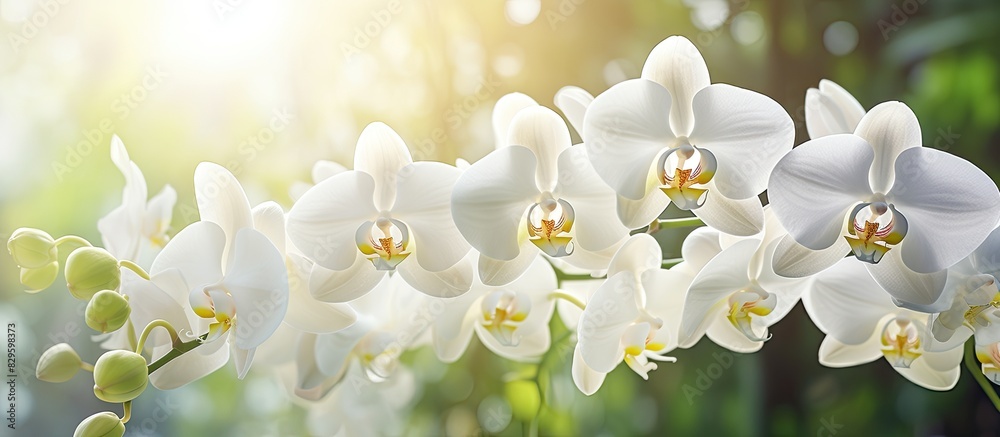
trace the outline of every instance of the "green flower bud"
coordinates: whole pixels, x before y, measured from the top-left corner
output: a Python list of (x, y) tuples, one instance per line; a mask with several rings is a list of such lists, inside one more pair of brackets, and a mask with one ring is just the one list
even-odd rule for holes
[(70, 380), (81, 368), (82, 363), (81, 359), (72, 347), (64, 342), (53, 346), (46, 350), (40, 358), (36, 367), (36, 377), (40, 380), (55, 383), (60, 383)]
[(50, 287), (57, 277), (59, 272), (59, 267), (58, 262), (53, 262), (42, 267), (33, 269), (25, 268), (20, 269), (20, 282), (27, 287), (31, 293), (37, 292)]
[(144, 390), (148, 383), (148, 373), (146, 360), (140, 355), (130, 351), (122, 350), (114, 350), (103, 354), (94, 365), (94, 377), (95, 383), (94, 390), (95, 396), (103, 401), (111, 403), (122, 403), (138, 397)]
[(48, 234), (41, 230), (29, 228), (20, 228), (14, 231), (7, 244), (7, 248), (17, 264), (22, 268), (33, 269), (40, 268), (58, 260), (58, 252), (55, 244), (55, 240)]
[(89, 417), (79, 424), (72, 437), (123, 437), (125, 430), (125, 425), (117, 415), (111, 412), (100, 412)]
[(88, 326), (97, 331), (104, 333), (112, 332), (121, 328), (129, 318), (131, 310), (127, 297), (123, 296), (117, 292), (109, 290), (102, 290), (94, 295), (87, 305), (85, 316), (86, 322)]
[(120, 271), (117, 259), (104, 249), (93, 247), (85, 247), (73, 251), (66, 260), (65, 275), (70, 293), (79, 300), (88, 300), (97, 292), (103, 290), (116, 290), (120, 283)]
[(512, 408), (512, 415), (515, 419), (523, 421), (531, 421), (536, 417), (540, 409), (541, 401), (538, 385), (534, 381), (524, 380), (509, 381), (505, 385), (505, 394), (508, 402)]

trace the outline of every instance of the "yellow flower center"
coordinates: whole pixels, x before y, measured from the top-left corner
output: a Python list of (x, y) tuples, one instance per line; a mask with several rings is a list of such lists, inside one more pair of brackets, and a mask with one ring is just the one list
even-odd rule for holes
[(680, 209), (691, 210), (700, 207), (707, 197), (708, 190), (703, 186), (713, 178), (717, 168), (717, 161), (712, 153), (704, 149), (700, 149), (690, 144), (685, 139), (680, 146), (669, 150), (660, 157), (657, 166), (657, 176), (660, 184), (660, 188)]
[(572, 254), (574, 248), (572, 244), (573, 238), (570, 234), (575, 218), (575, 213), (571, 205), (563, 199), (555, 200), (550, 193), (544, 193), (540, 202), (534, 204), (528, 209), (526, 226), (529, 240), (547, 255), (554, 257), (566, 256)]
[(900, 316), (889, 321), (883, 328), (881, 339), (881, 350), (887, 361), (895, 367), (909, 368), (913, 361), (921, 356), (923, 352), (920, 334), (921, 328), (913, 321)]
[(499, 290), (491, 293), (483, 298), (481, 303), (482, 317), (479, 322), (504, 346), (517, 346), (520, 342), (520, 336), (515, 335), (518, 328), (527, 318), (531, 309), (531, 301), (525, 295), (506, 290)]
[(777, 296), (762, 290), (750, 288), (737, 291), (730, 295), (727, 301), (729, 306), (729, 310), (726, 316), (730, 323), (748, 338), (753, 341), (765, 341), (771, 337), (762, 337), (754, 332), (751, 315), (765, 316), (771, 313), (775, 308), (777, 301)]
[(359, 227), (356, 233), (356, 242), (359, 249), (373, 264), (377, 270), (394, 270), (396, 266), (412, 253), (410, 236), (407, 226), (399, 220), (392, 219), (381, 215), (377, 220), (366, 222)]
[(847, 230), (851, 236), (845, 236), (855, 256), (860, 260), (874, 264), (879, 262), (892, 246), (899, 244), (905, 236), (907, 229), (906, 219), (892, 206), (880, 200), (872, 203), (860, 204), (853, 210)]

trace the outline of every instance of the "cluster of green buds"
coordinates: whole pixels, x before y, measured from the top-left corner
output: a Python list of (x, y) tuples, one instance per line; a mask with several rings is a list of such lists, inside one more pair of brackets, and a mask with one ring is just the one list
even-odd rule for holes
[(20, 269), (20, 282), (28, 288), (30, 292), (37, 292), (50, 286), (59, 274), (58, 251), (56, 240), (43, 231), (29, 228), (18, 228), (12, 235), (7, 244), (8, 250)]
[(115, 414), (111, 412), (100, 412), (89, 417), (79, 424), (74, 432), (73, 437), (120, 437), (124, 435), (125, 431), (125, 426), (124, 421)]

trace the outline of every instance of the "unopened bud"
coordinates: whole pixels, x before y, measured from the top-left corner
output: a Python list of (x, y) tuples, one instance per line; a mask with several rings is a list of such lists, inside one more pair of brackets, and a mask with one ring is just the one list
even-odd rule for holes
[(71, 253), (66, 261), (65, 274), (68, 288), (71, 294), (78, 299), (88, 300), (97, 292), (103, 290), (116, 290), (120, 283), (120, 271), (117, 259), (104, 249), (95, 247), (85, 247), (76, 250)]
[(27, 228), (18, 228), (12, 235), (8, 241), (7, 246), (8, 250), (18, 265), (23, 268), (34, 269), (40, 268), (58, 260), (58, 252), (53, 238), (45, 232), (37, 229)]
[(115, 350), (104, 353), (94, 365), (95, 396), (103, 401), (111, 403), (122, 403), (138, 397), (144, 390), (148, 383), (148, 373), (146, 360), (140, 355), (130, 351), (122, 350)]
[(121, 328), (128, 319), (131, 313), (131, 309), (127, 297), (123, 296), (116, 291), (106, 290), (102, 290), (94, 295), (89, 302), (86, 308), (85, 315), (86, 322), (88, 326), (97, 331), (104, 333), (112, 332)]
[(73, 437), (123, 437), (125, 430), (125, 425), (117, 415), (111, 412), (100, 412), (89, 417), (79, 424), (74, 432)]
[(82, 362), (79, 356), (71, 346), (65, 343), (61, 343), (53, 346), (46, 350), (40, 358), (36, 367), (36, 377), (40, 380), (55, 383), (60, 383), (70, 380), (81, 368)]
[(36, 292), (47, 288), (52, 285), (58, 276), (59, 270), (58, 262), (53, 262), (39, 268), (20, 268), (20, 281), (24, 286), (28, 287), (29, 292)]

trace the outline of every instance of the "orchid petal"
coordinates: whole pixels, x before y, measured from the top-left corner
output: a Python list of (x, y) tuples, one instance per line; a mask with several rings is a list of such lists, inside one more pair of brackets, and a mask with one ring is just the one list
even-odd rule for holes
[(492, 123), (495, 139), (495, 148), (499, 149), (512, 144), (508, 142), (509, 128), (514, 117), (523, 109), (535, 106), (538, 106), (537, 102), (527, 95), (520, 93), (511, 93), (505, 95), (498, 99), (494, 106), (492, 116)]
[(538, 189), (542, 191), (553, 191), (558, 179), (558, 159), (563, 152), (572, 145), (567, 126), (561, 117), (549, 108), (538, 106), (526, 108), (516, 114), (511, 123), (508, 134), (508, 143), (512, 145), (519, 145), (531, 150), (537, 159), (535, 179)]
[(910, 381), (929, 390), (944, 391), (950, 390), (956, 386), (961, 372), (960, 365), (963, 355), (963, 348), (959, 347), (945, 352), (926, 352), (908, 368), (896, 368), (895, 370)]
[(864, 264), (853, 259), (844, 259), (832, 267), (815, 276), (811, 287), (802, 297), (804, 307), (812, 320), (820, 330), (845, 344), (862, 344), (878, 329), (881, 318), (898, 310), (892, 303), (889, 297), (867, 273)]
[(580, 347), (578, 345), (574, 351), (571, 371), (573, 380), (578, 389), (584, 394), (588, 396), (592, 395), (597, 392), (602, 385), (606, 377), (606, 373), (599, 372), (592, 369), (584, 362)]
[(752, 353), (761, 349), (764, 345), (764, 341), (755, 341), (751, 340), (743, 333), (730, 323), (720, 314), (715, 314), (711, 316), (712, 320), (705, 333), (711, 341), (720, 346), (734, 352), (741, 353)]
[(313, 184), (317, 184), (337, 174), (348, 171), (346, 167), (336, 162), (323, 160), (319, 160), (312, 166), (311, 175)]
[(245, 228), (238, 232), (234, 247), (235, 255), (222, 284), (230, 293), (236, 305), (237, 321), (234, 334), (236, 348), (250, 350), (261, 344), (273, 333), (284, 318), (288, 305), (289, 292), (288, 279), (283, 257), (265, 236), (256, 230)]
[(352, 301), (366, 294), (375, 288), (385, 276), (386, 272), (375, 269), (374, 265), (359, 252), (357, 252), (353, 263), (347, 268), (343, 270), (331, 270), (319, 265), (314, 265), (308, 278), (310, 295), (315, 299), (323, 302), (340, 303)]
[(839, 341), (834, 337), (829, 335), (825, 337), (820, 346), (818, 354), (820, 364), (827, 367), (836, 368), (852, 367), (858, 365), (872, 362), (882, 357), (880, 338), (879, 332), (872, 332), (869, 337), (859, 344), (846, 344)]
[(478, 289), (455, 298), (442, 301), (443, 311), (433, 321), (432, 330), (433, 348), (438, 359), (446, 363), (452, 363), (461, 358), (468, 346), (474, 333), (475, 311), (472, 306), (476, 304), (483, 295)]
[(712, 227), (704, 226), (695, 229), (686, 236), (681, 247), (681, 253), (685, 263), (695, 267), (695, 272), (702, 270), (700, 269), (723, 250), (720, 244), (720, 232)]
[(377, 212), (372, 201), (376, 184), (370, 175), (360, 171), (348, 171), (329, 178), (309, 189), (294, 205), (289, 212), (286, 219), (286, 229), (289, 240), (307, 257), (323, 267), (334, 270), (345, 270), (353, 264), (360, 252), (357, 247), (355, 237), (358, 227), (367, 220), (372, 220)]
[(573, 86), (565, 86), (556, 92), (554, 99), (554, 104), (563, 114), (577, 133), (582, 135), (584, 118), (587, 109), (594, 99), (593, 95), (581, 88)]
[(535, 258), (539, 257), (540, 251), (529, 241), (526, 239), (521, 243), (520, 252), (517, 257), (512, 260), (508, 261), (494, 259), (480, 253), (477, 265), (479, 276), (484, 284), (492, 286), (500, 286), (505, 285), (519, 278), (528, 268)]
[(881, 260), (878, 264), (866, 264), (867, 270), (882, 289), (898, 301), (903, 306), (915, 309), (926, 309), (936, 312), (944, 310), (951, 304), (950, 300), (946, 302), (941, 297), (947, 281), (947, 271), (943, 270), (931, 273), (918, 273), (907, 267), (901, 258), (903, 252), (896, 250), (891, 250)]
[(621, 272), (631, 272), (636, 274), (640, 274), (645, 271), (660, 268), (663, 256), (662, 250), (655, 238), (648, 234), (636, 234), (629, 237), (618, 250), (611, 262), (608, 268), (607, 274), (609, 277)]
[(586, 364), (595, 371), (606, 373), (611, 371), (623, 360), (624, 350), (621, 344), (621, 339), (626, 330), (639, 315), (636, 299), (639, 285), (634, 275), (626, 272), (622, 272), (608, 279), (596, 292), (584, 311), (579, 323), (579, 350)]
[(357, 320), (357, 313), (348, 305), (344, 304), (320, 302), (310, 294), (308, 276), (295, 275), (289, 279), (289, 293), (287, 315), (284, 322), (300, 331), (321, 334), (335, 332), (352, 325)]
[(637, 229), (649, 225), (653, 220), (657, 220), (670, 203), (670, 198), (664, 195), (657, 190), (651, 190), (641, 200), (634, 200), (618, 195), (616, 207), (619, 218), (626, 227), (630, 229)]
[(496, 150), (474, 164), (458, 178), (452, 193), (452, 211), (454, 222), (464, 238), (478, 251), (491, 258), (504, 261), (514, 260), (520, 252), (519, 239), (525, 212), (539, 194), (534, 182), (536, 159), (531, 150), (518, 146), (511, 146)]
[(872, 148), (863, 140), (853, 135), (846, 134), (828, 136), (812, 140), (799, 146), (779, 161), (771, 176), (768, 188), (769, 201), (783, 226), (796, 241), (809, 249), (820, 250), (832, 246), (844, 233), (846, 216), (853, 206), (872, 195), (868, 182), (868, 173), (874, 154)]
[(861, 105), (852, 95), (839, 85), (827, 79), (821, 79), (818, 89), (812, 88), (807, 90), (805, 102), (805, 113), (806, 127), (810, 138), (814, 139), (829, 135), (853, 133), (861, 119), (865, 114), (865, 110)]
[(697, 48), (684, 36), (671, 36), (659, 43), (648, 55), (641, 74), (642, 78), (656, 82), (669, 91), (675, 104), (670, 114), (670, 127), (679, 135), (688, 135), (695, 123), (696, 116), (692, 108), (692, 103), (696, 94), (702, 89), (710, 85), (710, 76), (706, 63)]
[(694, 279), (689, 288), (684, 306), (684, 315), (681, 323), (679, 336), (682, 347), (690, 345), (689, 341), (708, 328), (714, 321), (711, 313), (732, 294), (749, 286), (750, 282), (744, 272), (758, 244), (757, 240), (749, 239), (740, 242), (724, 250), (707, 263)]
[(672, 110), (670, 93), (657, 83), (642, 78), (619, 83), (595, 98), (585, 114), (583, 136), (589, 158), (597, 174), (621, 196), (634, 200), (642, 199), (655, 183), (649, 176), (657, 155), (677, 140), (667, 121)]
[(451, 203), (452, 189), (462, 172), (455, 167), (446, 164), (434, 162), (418, 162), (404, 168), (398, 176), (397, 199), (392, 211), (393, 217), (402, 221), (409, 227), (417, 246), (416, 253), (416, 260), (425, 269), (432, 272), (439, 272), (452, 266), (468, 253), (470, 246), (461, 236), (453, 221)]
[(439, 272), (431, 272), (424, 269), (419, 264), (411, 263), (400, 264), (397, 269), (401, 277), (413, 288), (432, 297), (447, 298), (460, 296), (470, 290), (473, 280), (473, 267), (471, 259), (467, 257), (460, 260), (452, 266)]
[(929, 273), (947, 268), (966, 257), (982, 243), (995, 227), (1000, 216), (1000, 194), (995, 183), (981, 170), (966, 160), (936, 149), (919, 147), (903, 150), (895, 160), (896, 183), (886, 196), (907, 220), (909, 228), (905, 237), (899, 246), (904, 264), (916, 272)]
[(405, 143), (393, 129), (381, 122), (374, 122), (367, 125), (359, 137), (355, 153), (354, 170), (368, 173), (374, 181), (374, 203), (379, 211), (391, 210), (396, 197), (397, 181), (397, 174), (405, 167), (413, 162), (411, 155)]
[(917, 118), (909, 107), (900, 102), (885, 102), (874, 107), (863, 117), (855, 131), (856, 135), (868, 142), (873, 148), (875, 153), (873, 163), (870, 169), (870, 186), (874, 192), (886, 193), (893, 186), (894, 174), (899, 168), (894, 169), (893, 165), (899, 155), (906, 149), (918, 147), (922, 144), (921, 130)]
[(254, 228), (264, 234), (278, 250), (280, 254), (285, 254), (285, 219), (283, 209), (276, 202), (268, 201), (255, 206), (251, 211), (252, 219), (253, 217)]
[(565, 150), (558, 158), (558, 168), (559, 180), (554, 195), (567, 200), (573, 208), (578, 219), (574, 227), (576, 239), (579, 247), (591, 251), (598, 251), (609, 247), (628, 235), (628, 230), (618, 218), (616, 210), (610, 207), (616, 202), (616, 194), (600, 178), (593, 169), (587, 157), (586, 150), (583, 146), (574, 146)]
[(794, 138), (794, 124), (788, 114), (777, 102), (759, 93), (723, 84), (716, 84), (707, 87), (698, 92), (693, 101), (695, 122), (689, 141), (695, 146), (709, 150), (716, 156), (718, 168), (713, 180), (720, 195), (733, 199), (744, 199), (756, 196), (767, 188), (768, 178), (777, 162), (792, 149)]
[(713, 189), (716, 185), (714, 180), (707, 184), (709, 192), (708, 198), (702, 206), (691, 211), (696, 215), (706, 224), (728, 234), (738, 236), (749, 236), (756, 235), (764, 229), (764, 218), (763, 207), (757, 197), (736, 200), (725, 197), (718, 192), (712, 193)]
[[(193, 223), (180, 231), (164, 248), (157, 256), (150, 269), (149, 274), (155, 275), (168, 269), (175, 268), (181, 272), (188, 285), (192, 287), (204, 286), (218, 282), (222, 277), (222, 271), (221, 262), (226, 244), (226, 236), (221, 228), (214, 223), (205, 221)], [(184, 302), (190, 290), (182, 290)]]
[(217, 164), (209, 162), (202, 162), (196, 168), (194, 178), (196, 200), (201, 220), (216, 223), (221, 227), (227, 238), (227, 242), (223, 257), (223, 266), (227, 265), (233, 257), (231, 251), (237, 233), (240, 229), (253, 227), (253, 221), (249, 202), (243, 189), (234, 175), (227, 169)]
[(846, 239), (839, 239), (829, 248), (821, 250), (813, 250), (801, 245), (790, 235), (784, 235), (779, 241), (772, 259), (772, 268), (778, 275), (793, 278), (802, 278), (814, 275), (834, 265), (852, 251)]
[(240, 380), (244, 379), (250, 368), (255, 354), (256, 348), (248, 349), (242, 349), (234, 345), (232, 347), (231, 356), (237, 371), (237, 376)]

